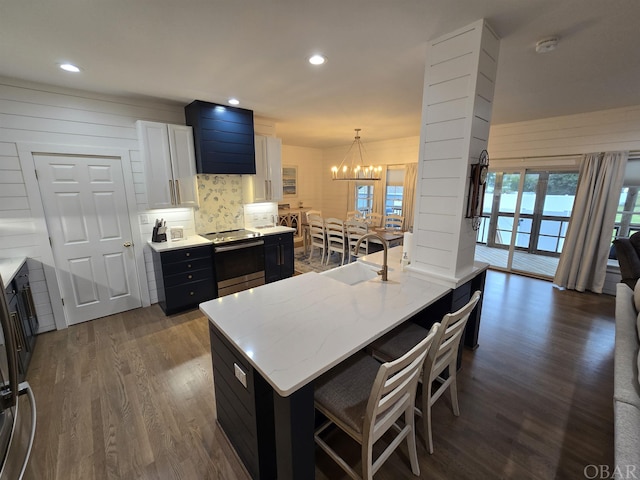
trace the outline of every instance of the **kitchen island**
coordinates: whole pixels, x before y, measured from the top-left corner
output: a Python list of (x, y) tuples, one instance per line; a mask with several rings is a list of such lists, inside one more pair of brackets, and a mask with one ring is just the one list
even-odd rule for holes
[[(433, 323), (457, 303), (465, 304), (471, 293), (483, 280), (486, 266), (476, 268), (462, 286), (456, 289), (401, 271), (400, 266), (401, 247), (389, 250), (389, 282), (382, 282), (371, 263), (376, 264), (382, 257), (381, 253), (369, 255), (356, 265), (348, 265), (322, 274), (308, 273), (200, 304), (200, 308), (210, 321), (211, 339), (218, 420), (254, 478), (276, 478), (283, 479), (313, 479), (315, 474), (313, 431), (314, 427), (313, 380), (396, 326), (409, 319)], [(430, 306), (438, 307), (432, 312), (428, 312)]]

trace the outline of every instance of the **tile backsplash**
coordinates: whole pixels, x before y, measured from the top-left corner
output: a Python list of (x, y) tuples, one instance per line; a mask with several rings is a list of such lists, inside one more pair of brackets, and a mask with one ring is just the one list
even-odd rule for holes
[(228, 175), (198, 174), (197, 179), (199, 202), (199, 208), (195, 210), (195, 227), (197, 233), (204, 233), (230, 230), (244, 228), (244, 213), (241, 175)]
[(244, 204), (244, 214), (245, 228), (257, 228), (271, 226), (276, 226), (278, 219), (278, 204), (273, 202), (268, 202), (264, 203)]

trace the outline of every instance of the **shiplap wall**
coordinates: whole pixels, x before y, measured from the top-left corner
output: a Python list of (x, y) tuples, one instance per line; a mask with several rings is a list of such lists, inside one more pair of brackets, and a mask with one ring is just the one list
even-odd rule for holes
[(470, 165), (477, 162), (480, 153), (486, 146), (488, 141), (499, 47), (499, 39), (483, 19), (429, 42), (427, 49), (422, 115), (421, 149), (418, 175), (412, 268), (454, 281), (472, 270), (474, 258), (475, 236), (470, 220), (465, 218)]
[[(130, 162), (137, 204), (129, 207), (133, 214), (146, 212), (147, 205), (143, 166), (139, 155), (135, 121), (140, 119), (170, 123), (184, 124), (183, 106), (176, 104), (119, 98), (0, 77), (0, 194), (3, 198), (0, 202), (0, 257), (27, 256), (34, 286), (34, 298), (42, 332), (56, 327), (42, 264), (42, 238), (38, 238), (33, 214), (26, 192), (22, 168), (33, 168), (33, 165), (21, 165), (17, 147), (23, 143), (42, 143), (69, 146), (104, 147), (121, 149), (130, 152), (130, 157), (122, 160)], [(140, 225), (146, 239), (147, 226)]]
[(622, 108), (549, 118), (539, 120), (491, 126), (488, 149), (491, 159), (523, 159), (522, 164), (535, 163), (535, 157), (544, 157), (564, 155), (572, 156), (585, 153), (628, 150), (640, 150), (640, 106), (629, 106)]

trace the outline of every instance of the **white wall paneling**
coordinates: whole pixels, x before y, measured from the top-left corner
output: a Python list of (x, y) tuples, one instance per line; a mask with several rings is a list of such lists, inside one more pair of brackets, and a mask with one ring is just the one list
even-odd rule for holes
[(629, 107), (550, 118), (525, 122), (491, 126), (489, 144), (490, 164), (495, 159), (512, 158), (547, 157), (609, 151), (640, 150), (640, 106), (629, 106)]
[(465, 218), (471, 164), (476, 163), (480, 153), (487, 146), (499, 46), (499, 39), (483, 19), (429, 42), (427, 49), (422, 115), (416, 213), (414, 225), (412, 269), (437, 275), (454, 281), (472, 270), (474, 260), (475, 240), (470, 220)]
[(144, 169), (139, 155), (135, 123), (138, 119), (184, 125), (184, 111), (182, 105), (169, 102), (139, 100), (91, 93), (0, 77), (0, 191), (11, 191), (12, 196), (2, 198), (0, 205), (0, 257), (27, 256), (32, 277), (37, 278), (34, 285), (36, 307), (42, 331), (64, 326), (64, 319), (61, 306), (55, 306), (60, 302), (46, 230), (40, 205), (30, 199), (34, 188), (39, 194), (30, 151), (86, 154), (91, 151), (121, 157), (127, 180), (128, 205), (136, 244), (136, 262), (138, 269), (143, 305), (148, 305), (150, 297), (142, 247), (148, 238), (142, 236), (138, 214), (147, 211), (146, 188), (144, 182)]

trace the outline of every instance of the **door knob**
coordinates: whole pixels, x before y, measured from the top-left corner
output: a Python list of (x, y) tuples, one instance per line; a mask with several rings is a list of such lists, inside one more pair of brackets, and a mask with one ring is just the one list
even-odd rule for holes
[(132, 246), (132, 242), (126, 242), (122, 245), (125, 247), (130, 247)]

